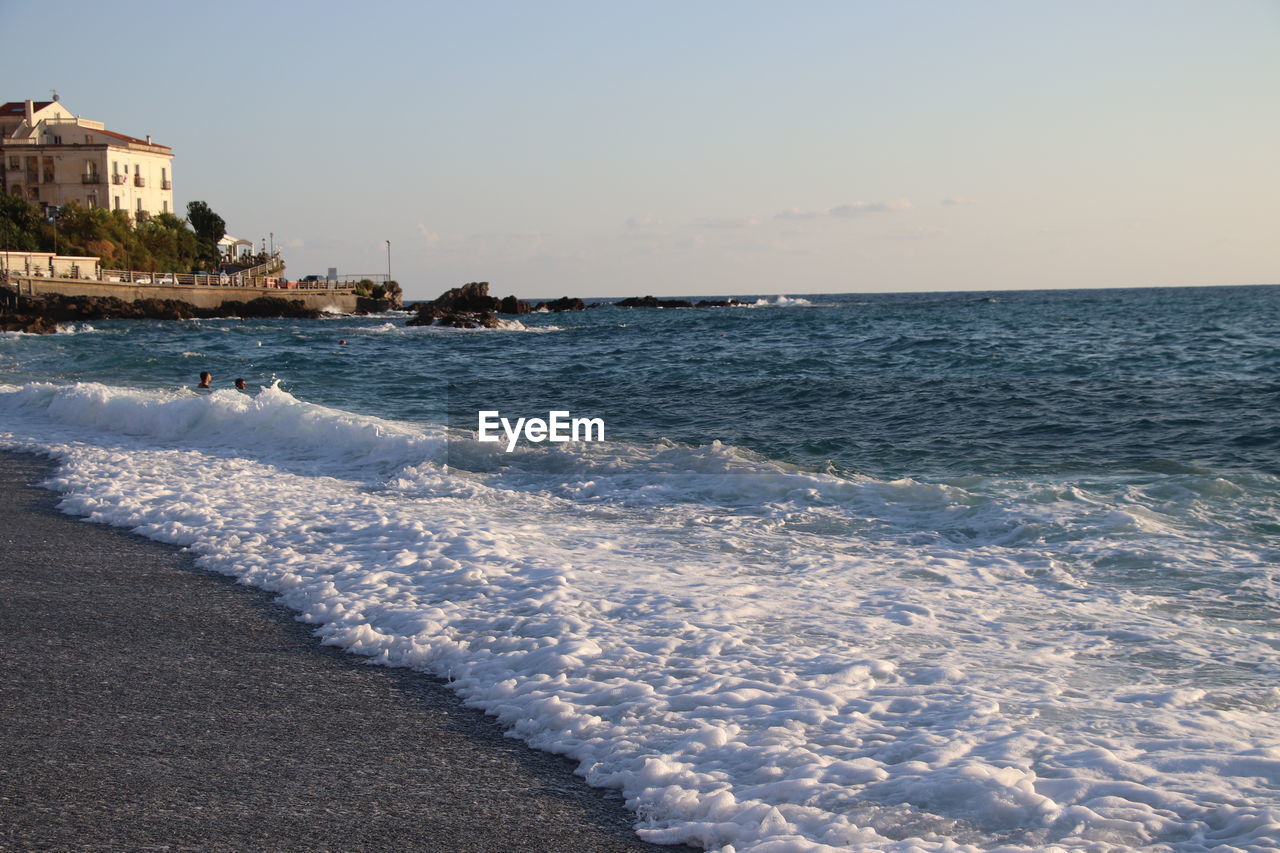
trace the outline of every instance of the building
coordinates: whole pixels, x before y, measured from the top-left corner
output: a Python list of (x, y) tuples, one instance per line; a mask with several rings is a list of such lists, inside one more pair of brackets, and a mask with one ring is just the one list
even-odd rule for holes
[(46, 207), (76, 202), (83, 206), (124, 210), (137, 221), (158, 213), (173, 213), (172, 170), (172, 148), (154, 143), (150, 137), (139, 139), (104, 129), (104, 123), (75, 116), (62, 105), (55, 94), (53, 101), (8, 102), (0, 106), (0, 188)]

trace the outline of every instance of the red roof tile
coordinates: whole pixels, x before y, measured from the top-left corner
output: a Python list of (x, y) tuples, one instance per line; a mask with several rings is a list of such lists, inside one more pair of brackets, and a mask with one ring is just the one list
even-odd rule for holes
[[(24, 114), (25, 108), (25, 100), (18, 102), (7, 102), (0, 106), (0, 115), (7, 115)], [(34, 110), (38, 111), (49, 106), (53, 101), (42, 102), (41, 100), (33, 103)]]
[(168, 149), (170, 147), (153, 142), (149, 142), (144, 139), (140, 139), (103, 129), (101, 130), (87, 129), (89, 132), (98, 133), (128, 142)]

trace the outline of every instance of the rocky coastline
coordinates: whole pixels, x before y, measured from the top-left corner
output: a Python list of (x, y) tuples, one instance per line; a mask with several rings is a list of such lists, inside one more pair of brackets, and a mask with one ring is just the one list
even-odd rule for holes
[(322, 312), (308, 307), (300, 300), (290, 300), (278, 297), (260, 297), (246, 302), (233, 300), (226, 301), (216, 308), (200, 308), (184, 301), (164, 299), (142, 299), (128, 302), (115, 297), (46, 295), (37, 297), (16, 294), (0, 305), (0, 331), (36, 334), (52, 334), (61, 323), (110, 319), (142, 319), (181, 320), (235, 317), (246, 318), (291, 318), (314, 319), (322, 316)]
[[(577, 311), (598, 307), (600, 303), (587, 304), (580, 298), (564, 297), (534, 304), (511, 295), (501, 298), (490, 296), (488, 282), (472, 282), (450, 290), (433, 300), (416, 304), (412, 309), (417, 313), (405, 324), (412, 326), (445, 326), (457, 328), (497, 328), (502, 324), (497, 315), (522, 315), (531, 313)], [(746, 304), (736, 299), (704, 299), (696, 302), (680, 299), (659, 299), (651, 295), (642, 297), (629, 297), (610, 304), (617, 307), (632, 308), (705, 308), (738, 306)]]
[[(32, 296), (8, 294), (0, 304), (0, 331), (51, 335), (61, 323), (110, 319), (144, 319), (177, 320), (235, 317), (316, 319), (323, 313), (307, 307), (302, 301), (275, 297), (261, 297), (248, 301), (229, 300), (214, 308), (201, 308), (184, 301), (168, 299), (141, 299), (128, 302), (115, 297), (46, 295)], [(566, 297), (534, 303), (510, 295), (500, 298), (490, 295), (488, 282), (471, 282), (445, 292), (435, 299), (410, 306), (415, 313), (405, 324), (411, 326), (444, 326), (456, 328), (497, 328), (502, 324), (497, 315), (525, 315), (533, 313), (578, 311), (599, 307), (600, 303), (586, 303), (580, 298)], [(612, 305), (626, 308), (699, 308), (736, 306), (745, 304), (734, 298), (693, 301), (645, 296), (621, 299)], [(400, 309), (398, 299), (375, 299), (363, 297), (357, 300), (356, 315)]]

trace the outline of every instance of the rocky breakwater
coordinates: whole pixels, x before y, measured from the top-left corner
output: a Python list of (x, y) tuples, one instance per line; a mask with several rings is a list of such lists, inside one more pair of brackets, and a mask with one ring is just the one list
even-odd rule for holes
[(651, 295), (642, 297), (630, 297), (614, 303), (615, 307), (636, 308), (696, 308), (740, 306), (746, 304), (736, 299), (710, 300), (701, 300), (696, 303), (681, 299), (659, 299)]
[(261, 297), (247, 302), (225, 301), (218, 308), (203, 309), (183, 301), (163, 299), (143, 299), (127, 302), (115, 297), (103, 297), (46, 295), (37, 297), (17, 296), (0, 305), (0, 330), (44, 334), (56, 332), (58, 323), (112, 319), (144, 319), (177, 320), (228, 317), (253, 318), (275, 318), (280, 317), (313, 319), (322, 316), (320, 311), (306, 307), (301, 300), (289, 300), (277, 297)]
[(500, 299), (490, 295), (488, 282), (471, 282), (460, 287), (451, 289), (430, 302), (420, 303), (416, 307), (416, 315), (407, 321), (406, 325), (415, 326), (437, 325), (458, 328), (498, 328), (501, 323), (497, 314), (522, 315), (544, 311), (555, 312), (585, 310), (588, 306), (579, 298), (563, 297), (535, 305), (511, 295)]

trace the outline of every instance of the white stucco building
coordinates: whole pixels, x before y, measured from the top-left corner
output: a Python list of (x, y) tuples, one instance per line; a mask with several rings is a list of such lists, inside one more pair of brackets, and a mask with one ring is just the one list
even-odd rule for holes
[(84, 206), (123, 210), (136, 219), (164, 212), (173, 213), (172, 170), (172, 150), (166, 146), (107, 130), (103, 123), (75, 116), (56, 99), (49, 101), (8, 102), (0, 106), (0, 189), (43, 205), (62, 205), (74, 201)]

